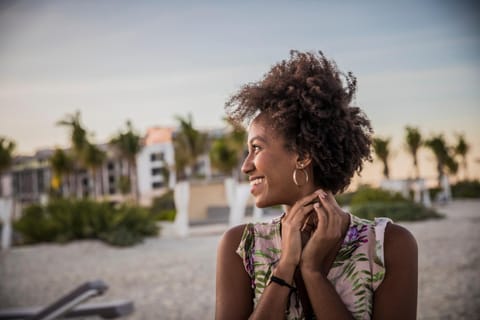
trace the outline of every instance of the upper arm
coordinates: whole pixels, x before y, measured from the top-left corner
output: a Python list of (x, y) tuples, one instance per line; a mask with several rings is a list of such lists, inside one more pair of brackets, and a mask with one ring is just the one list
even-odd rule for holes
[(374, 319), (416, 319), (417, 304), (418, 272), (418, 250), (416, 241), (412, 234), (405, 228), (395, 224), (389, 223), (385, 231), (384, 252), (386, 270), (384, 280), (375, 292), (374, 301)]
[(250, 285), (251, 281), (249, 276), (245, 270), (242, 259), (236, 252), (238, 246), (245, 226), (241, 225), (228, 230), (223, 236), (219, 244), (217, 252), (216, 281), (216, 319), (248, 319), (253, 310), (253, 292)]

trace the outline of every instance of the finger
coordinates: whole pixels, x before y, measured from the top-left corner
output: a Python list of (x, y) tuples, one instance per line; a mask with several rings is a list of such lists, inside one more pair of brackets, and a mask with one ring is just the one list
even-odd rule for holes
[(310, 214), (314, 213), (314, 205), (312, 202), (312, 204), (305, 206), (301, 207), (298, 211), (298, 213), (294, 219), (301, 221), (302, 224), (305, 223)]
[(340, 207), (338, 205), (336, 201), (336, 200), (331, 191), (328, 191), (319, 196), (320, 202), (324, 208), (325, 208), (327, 213), (329, 216), (335, 213), (336, 209)]
[(315, 203), (313, 206), (314, 209), (317, 215), (317, 228), (323, 229), (327, 227), (328, 223), (328, 219), (327, 210), (324, 209), (319, 203)]
[(306, 220), (310, 214), (314, 212), (313, 205), (314, 204), (311, 204), (306, 206), (302, 206), (299, 208), (290, 210), (290, 211), (286, 216), (285, 214), (284, 221), (287, 222), (297, 224), (303, 224)]
[(304, 209), (306, 209), (307, 213), (313, 210), (313, 205), (316, 201), (320, 201), (318, 199), (318, 191), (315, 192), (304, 197), (297, 201), (292, 207), (289, 214), (286, 215), (285, 220), (289, 220), (294, 218), (297, 214), (299, 212), (304, 212)]
[(327, 192), (326, 192), (324, 197), (320, 197), (320, 200), (325, 210), (325, 212), (327, 216), (327, 221), (329, 225), (330, 227), (330, 225), (334, 228), (340, 228), (342, 224), (342, 215), (338, 213), (344, 212), (341, 209), (332, 193), (329, 191)]
[(305, 206), (310, 205), (320, 201), (319, 198), (320, 193), (324, 191), (321, 190), (317, 190), (317, 191), (297, 201)]

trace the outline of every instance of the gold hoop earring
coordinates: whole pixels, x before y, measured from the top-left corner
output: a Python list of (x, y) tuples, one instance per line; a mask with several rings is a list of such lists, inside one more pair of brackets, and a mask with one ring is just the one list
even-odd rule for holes
[[(303, 167), (299, 168), (295, 168), (293, 172), (293, 180), (295, 185), (299, 187), (304, 185), (308, 183), (309, 179), (308, 173), (306, 171)], [(305, 180), (305, 183), (303, 184), (299, 184), (298, 182), (297, 175), (298, 171), (302, 172), (304, 176)]]

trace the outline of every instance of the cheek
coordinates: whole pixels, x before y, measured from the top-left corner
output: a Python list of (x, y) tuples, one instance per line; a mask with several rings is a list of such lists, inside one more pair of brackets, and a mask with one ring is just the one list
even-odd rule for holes
[(271, 159), (269, 159), (269, 155), (265, 153), (259, 153), (258, 156), (257, 154), (253, 160), (253, 164), (254, 163), (256, 169), (263, 171), (265, 169), (269, 167), (269, 162), (271, 165)]

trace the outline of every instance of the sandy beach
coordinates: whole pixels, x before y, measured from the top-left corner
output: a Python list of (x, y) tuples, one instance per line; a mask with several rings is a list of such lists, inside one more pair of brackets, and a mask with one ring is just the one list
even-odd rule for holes
[[(110, 288), (102, 297), (94, 298), (91, 302), (125, 299), (134, 300), (135, 312), (125, 319), (214, 319), (216, 248), (224, 227), (213, 228), (197, 227), (187, 239), (152, 238), (139, 245), (128, 248), (114, 248), (97, 241), (79, 241), (64, 245), (41, 245), (18, 247), (0, 253), (0, 308), (46, 305), (86, 280), (103, 279)], [(480, 319), (480, 251), (478, 247), (480, 240), (480, 200), (458, 200), (437, 209), (446, 215), (445, 219), (403, 224), (415, 235), (419, 248), (419, 284), (418, 319)]]

